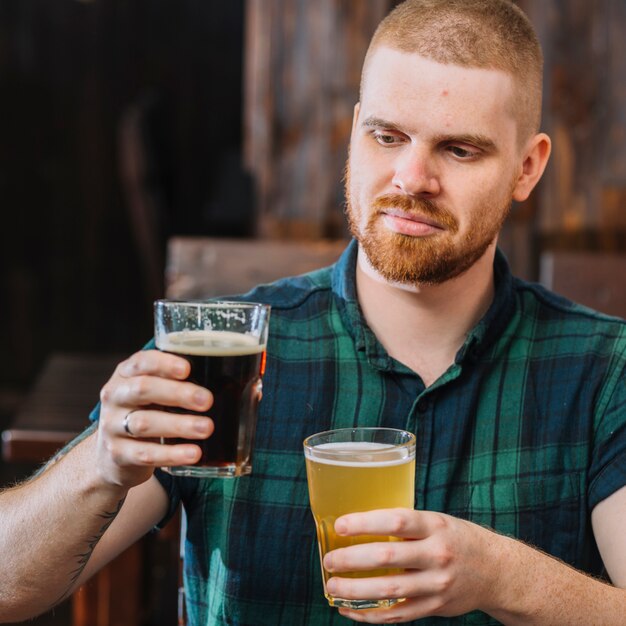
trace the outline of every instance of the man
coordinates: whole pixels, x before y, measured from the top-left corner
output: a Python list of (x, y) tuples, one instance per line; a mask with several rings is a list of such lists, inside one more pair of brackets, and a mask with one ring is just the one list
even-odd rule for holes
[[(527, 19), (507, 0), (409, 0), (389, 15), (374, 36), (364, 66), (360, 102), (355, 108), (347, 181), (348, 215), (355, 239), (336, 266), (255, 290), (245, 298), (272, 303), (273, 311), (252, 476), (233, 480), (173, 479), (154, 468), (195, 462), (200, 452), (194, 445), (161, 446), (155, 436), (210, 437), (211, 420), (154, 410), (155, 405), (207, 410), (212, 394), (185, 381), (189, 364), (174, 356), (147, 349), (122, 362), (102, 392), (98, 423), (71, 450), (30, 483), (2, 494), (0, 536), (4, 565), (0, 588), (0, 617), (12, 620), (43, 611), (169, 514), (182, 499), (189, 518), (185, 567), (190, 624), (348, 624), (324, 601), (301, 449), (302, 438), (320, 430), (357, 424), (405, 428), (417, 433), (416, 510), (387, 510), (346, 515), (335, 522), (339, 534), (395, 534), (406, 541), (346, 548), (326, 555), (325, 566), (335, 574), (328, 584), (335, 596), (407, 598), (389, 609), (338, 612), (359, 622), (439, 624), (620, 624), (626, 617), (626, 384), (626, 323), (576, 306), (535, 286), (512, 278), (495, 241), (512, 199), (525, 200), (541, 176), (550, 153), (550, 138), (538, 132), (541, 88), (541, 51)], [(403, 575), (346, 580), (341, 571), (401, 567)], [(587, 575), (607, 575), (612, 584)]]

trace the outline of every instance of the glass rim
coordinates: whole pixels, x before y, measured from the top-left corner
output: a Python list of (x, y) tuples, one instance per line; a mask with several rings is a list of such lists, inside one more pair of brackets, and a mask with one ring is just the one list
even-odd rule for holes
[(270, 309), (271, 305), (259, 302), (228, 300), (214, 300), (192, 299), (176, 299), (162, 298), (154, 301), (154, 306), (166, 306), (170, 305), (174, 306), (178, 305), (183, 306), (199, 306), (216, 309), (221, 308), (235, 308), (250, 309), (259, 308)]
[[(374, 431), (394, 433), (408, 436), (407, 440), (403, 442), (394, 444), (390, 444), (372, 451), (371, 454), (382, 453), (392, 448), (412, 447), (416, 445), (416, 435), (407, 430), (385, 427), (350, 427), (346, 428), (332, 429), (326, 431), (322, 431), (308, 436), (303, 440), (303, 446), (306, 451), (312, 451), (317, 447), (324, 444), (311, 445), (309, 440), (316, 438), (329, 437), (336, 433), (346, 433), (359, 431), (364, 432), (370, 432)], [(355, 451), (343, 450), (336, 450), (332, 454), (338, 457), (345, 455), (353, 455)], [(359, 440), (346, 440), (338, 443), (342, 443)]]

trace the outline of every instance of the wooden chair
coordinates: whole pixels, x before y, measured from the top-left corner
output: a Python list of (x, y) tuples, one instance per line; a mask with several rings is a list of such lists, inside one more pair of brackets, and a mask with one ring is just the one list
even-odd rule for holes
[(579, 303), (611, 315), (626, 317), (626, 255), (612, 253), (548, 251), (542, 254), (540, 260), (540, 282), (551, 290)]
[[(258, 284), (267, 283), (286, 276), (300, 274), (329, 265), (336, 261), (347, 245), (347, 240), (321, 241), (293, 241), (258, 239), (229, 239), (202, 237), (173, 237), (168, 243), (166, 275), (166, 293), (168, 298), (185, 299), (199, 299), (244, 293)], [(181, 522), (181, 547), (180, 551), (181, 569), (179, 577), (179, 605), (178, 626), (185, 626), (186, 620), (182, 579), (182, 562), (184, 558), (184, 537), (186, 521), (183, 514)]]
[(258, 284), (270, 282), (282, 277), (304, 273), (330, 264), (337, 260), (347, 244), (346, 240), (291, 241), (259, 239), (227, 239), (204, 237), (173, 237), (168, 243), (166, 274), (166, 293), (168, 298), (202, 299), (217, 296), (244, 293)]

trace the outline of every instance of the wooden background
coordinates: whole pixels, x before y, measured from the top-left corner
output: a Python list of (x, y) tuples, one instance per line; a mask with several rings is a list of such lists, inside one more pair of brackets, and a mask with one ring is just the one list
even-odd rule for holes
[(538, 245), (543, 248), (624, 250), (626, 227), (626, 73), (626, 57), (623, 46), (626, 35), (626, 4), (621, 0), (558, 0), (542, 1), (526, 0), (520, 3), (538, 27), (546, 59), (544, 109), (544, 128), (553, 138), (553, 157), (537, 200), (537, 213), (532, 217), (539, 235)]

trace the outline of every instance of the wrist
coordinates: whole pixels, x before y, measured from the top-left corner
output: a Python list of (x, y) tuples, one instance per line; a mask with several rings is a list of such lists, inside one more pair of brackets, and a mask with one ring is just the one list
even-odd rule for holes
[(73, 460), (65, 465), (66, 480), (76, 481), (78, 487), (85, 497), (101, 499), (103, 502), (118, 501), (126, 496), (129, 487), (118, 481), (106, 467), (98, 453), (98, 432), (95, 431), (72, 449), (68, 454)]
[(483, 562), (486, 566), (485, 584), (479, 608), (482, 611), (492, 616), (507, 614), (516, 613), (520, 608), (518, 601), (525, 596), (523, 590), (525, 586), (519, 575), (520, 571), (516, 565), (519, 560), (519, 547), (526, 547), (520, 542), (505, 535), (501, 535), (490, 529), (483, 529), (485, 532), (483, 550)]
[(550, 574), (555, 576), (554, 566), (559, 567), (558, 561), (517, 539), (494, 533), (498, 540), (493, 554), (494, 574), (493, 583), (485, 605), (481, 609), (499, 621), (510, 626), (546, 623), (541, 621), (537, 622), (537, 617), (545, 612), (545, 605), (549, 597), (549, 584)]

